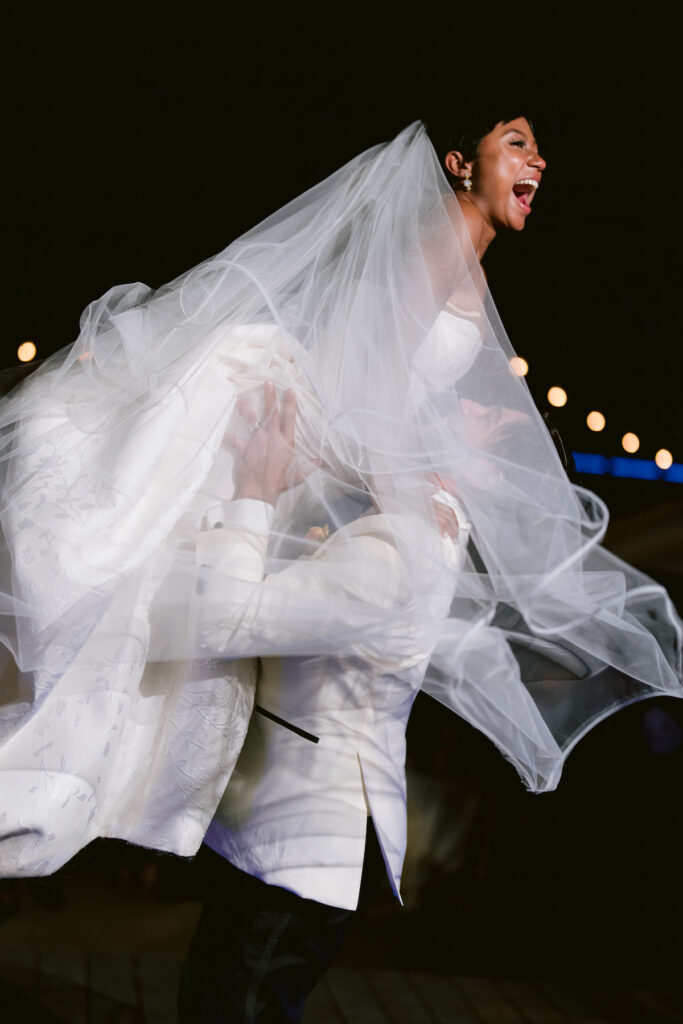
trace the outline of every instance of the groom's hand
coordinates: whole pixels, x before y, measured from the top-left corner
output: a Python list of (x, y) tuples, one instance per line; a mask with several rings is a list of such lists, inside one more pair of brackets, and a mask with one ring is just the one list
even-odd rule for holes
[(297, 404), (293, 390), (287, 388), (279, 404), (274, 385), (268, 380), (264, 385), (264, 406), (263, 421), (259, 420), (257, 413), (247, 400), (241, 399), (236, 406), (250, 433), (246, 440), (231, 438), (236, 453), (235, 481), (236, 485), (235, 499), (251, 498), (275, 505), (280, 494), (294, 484), (294, 466), (295, 462), (294, 445)]

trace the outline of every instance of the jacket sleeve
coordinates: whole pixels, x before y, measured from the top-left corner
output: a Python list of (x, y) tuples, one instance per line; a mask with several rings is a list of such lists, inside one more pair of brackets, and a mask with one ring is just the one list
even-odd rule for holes
[(383, 515), (367, 515), (332, 535), (311, 557), (302, 557), (280, 572), (265, 573), (268, 538), (273, 512), (271, 505), (247, 499), (226, 505), (218, 528), (199, 533), (196, 543), (199, 579), (197, 634), (202, 656), (233, 658), (260, 656), (316, 655), (357, 656), (374, 663), (380, 672), (397, 671), (424, 660), (435, 643), (439, 619), (448, 613), (456, 576), (451, 566), (428, 607), (414, 598), (406, 569), (394, 543), (391, 528)]

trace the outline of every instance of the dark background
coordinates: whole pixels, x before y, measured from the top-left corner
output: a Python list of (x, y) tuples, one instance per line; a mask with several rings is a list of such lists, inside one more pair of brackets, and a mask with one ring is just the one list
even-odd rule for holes
[[(532, 364), (528, 382), (542, 408), (549, 385), (560, 384), (570, 393), (568, 407), (557, 415), (570, 447), (619, 453), (619, 440), (627, 429), (641, 436), (643, 458), (666, 446), (683, 462), (678, 406), (683, 360), (674, 305), (681, 197), (678, 113), (673, 66), (667, 58), (665, 24), (652, 33), (656, 7), (625, 36), (622, 25), (599, 26), (595, 10), (579, 19), (558, 7), (546, 32), (530, 17), (502, 22), (492, 11), (490, 25), (469, 27), (445, 6), (427, 7), (409, 20), (375, 10), (300, 8), (276, 20), (266, 7), (238, 14), (201, 4), (171, 11), (122, 7), (68, 23), (59, 15), (49, 25), (37, 7), (8, 38), (2, 225), (5, 320), (0, 358), (4, 366), (15, 364), (17, 343), (32, 338), (41, 358), (75, 339), (81, 309), (115, 283), (140, 280), (155, 287), (224, 247), (230, 240), (365, 148), (388, 138), (439, 103), (529, 111), (549, 167), (525, 232), (496, 240), (485, 261), (492, 290), (514, 346)], [(585, 414), (594, 407), (607, 414), (608, 429), (597, 438), (585, 426)]]
[[(503, 20), (491, 7), (478, 25), (452, 6), (422, 6), (405, 16), (396, 8), (323, 7), (241, 11), (198, 4), (175, 8), (98, 8), (97, 15), (50, 14), (31, 4), (9, 22), (6, 43), (3, 134), (2, 270), (4, 319), (0, 365), (15, 368), (17, 344), (31, 338), (41, 358), (75, 339), (81, 308), (115, 283), (139, 280), (156, 287), (207, 256), (368, 146), (388, 139), (439, 101), (465, 108), (470, 99), (530, 113), (548, 168), (525, 232), (496, 240), (484, 262), (490, 285), (513, 345), (532, 365), (527, 381), (541, 410), (550, 384), (566, 387), (570, 403), (553, 415), (569, 449), (616, 455), (626, 429), (640, 435), (642, 458), (665, 446), (683, 463), (679, 400), (683, 372), (676, 288), (681, 205), (679, 121), (672, 30), (652, 4), (633, 22), (597, 22), (595, 9), (555, 6), (541, 25), (535, 8), (520, 7)], [(554, 796), (530, 797), (487, 741), (427, 703), (418, 707), (410, 733), (414, 769), (476, 795), (479, 810), (465, 867), (436, 871), (419, 908), (373, 919), (358, 941), (366, 956), (463, 972), (599, 976), (678, 984), (681, 839), (679, 811), (683, 766), (680, 707), (673, 701), (650, 701), (627, 710), (595, 729), (571, 756), (560, 789)], [(682, 485), (592, 477), (587, 482), (608, 500), (615, 516), (613, 547), (627, 553), (633, 533), (654, 539), (631, 556), (682, 600), (680, 535), (670, 528), (683, 511)], [(102, 844), (66, 870), (57, 899), (92, 876), (92, 867), (128, 863), (133, 854)], [(186, 870), (162, 858), (163, 894), (193, 897), (201, 886)], [(608, 429), (596, 436), (585, 427), (585, 414), (595, 407), (607, 415)]]

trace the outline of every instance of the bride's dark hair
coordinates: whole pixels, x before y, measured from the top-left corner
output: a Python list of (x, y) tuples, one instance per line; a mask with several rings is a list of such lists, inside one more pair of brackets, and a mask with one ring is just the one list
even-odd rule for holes
[[(533, 130), (533, 124), (528, 114), (508, 109), (490, 108), (479, 110), (471, 109), (464, 117), (462, 112), (443, 107), (428, 114), (423, 120), (426, 130), (439, 159), (442, 169), (445, 155), (452, 151), (459, 151), (467, 162), (476, 158), (479, 145), (484, 137), (488, 134), (500, 123), (506, 124), (520, 117), (526, 118)], [(449, 177), (453, 176), (446, 171)]]

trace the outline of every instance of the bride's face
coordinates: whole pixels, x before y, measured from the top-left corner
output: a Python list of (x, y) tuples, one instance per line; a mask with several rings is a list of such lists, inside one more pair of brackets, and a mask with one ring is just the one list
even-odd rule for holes
[(489, 223), (497, 230), (503, 228), (522, 230), (531, 211), (531, 204), (546, 164), (540, 154), (529, 122), (523, 117), (506, 123), (499, 123), (479, 144), (477, 155), (472, 167), (472, 191), (465, 194), (467, 199), (474, 203)]

